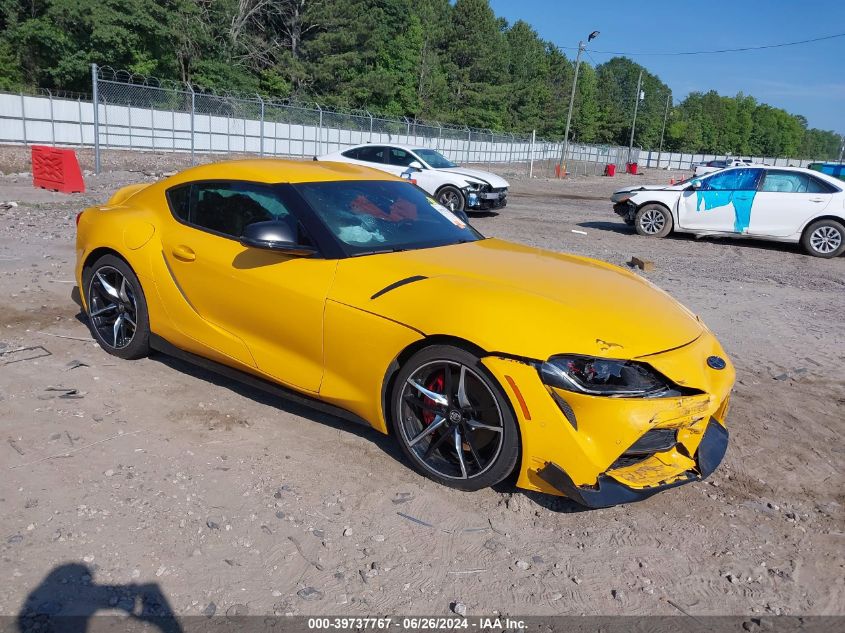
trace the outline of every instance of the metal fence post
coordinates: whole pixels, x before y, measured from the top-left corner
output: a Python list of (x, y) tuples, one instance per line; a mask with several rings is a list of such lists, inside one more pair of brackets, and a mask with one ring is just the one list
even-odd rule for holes
[(54, 108), (52, 92), (48, 89), (47, 91), (49, 100), (50, 119), (51, 127), (51, 144), (55, 146), (55, 125)]
[(94, 152), (94, 168), (95, 174), (99, 174), (101, 166), (100, 157), (99, 128), (99, 108), (97, 64), (91, 64), (92, 90), (93, 120)]
[(318, 154), (322, 154), (323, 126), (323, 111), (319, 104), (316, 104), (319, 111), (318, 133), (317, 152)]
[(468, 136), (467, 137), (466, 162), (470, 164), (470, 157), (471, 135), (471, 129), (467, 127), (467, 132)]
[(190, 92), (191, 100), (190, 123), (190, 146), (191, 164), (193, 165), (195, 162), (194, 158), (195, 152), (195, 93), (190, 83), (186, 84)]
[(127, 116), (128, 126), (129, 148), (132, 149), (133, 147), (133, 140), (132, 123), (131, 106), (131, 102), (127, 102)]
[(531, 141), (529, 147), (529, 178), (533, 178), (534, 158), (534, 153), (536, 138), (536, 128), (532, 132)]
[(84, 143), (84, 135), (83, 118), (83, 114), (81, 102), (81, 97), (78, 97), (77, 101), (78, 103), (78, 116), (79, 120), (80, 142), (79, 144), (80, 150)]
[(372, 142), (373, 130), (373, 115), (368, 111), (366, 111), (369, 117), (369, 142)]
[(257, 95), (260, 105), (260, 134), (259, 155), (263, 157), (264, 153), (264, 132), (265, 110), (265, 104), (263, 99), (261, 95)]
[(24, 95), (22, 90), (20, 93), (21, 103), (22, 123), (23, 135), (23, 139), (24, 145), (28, 145), (26, 125), (25, 104), (25, 100)]

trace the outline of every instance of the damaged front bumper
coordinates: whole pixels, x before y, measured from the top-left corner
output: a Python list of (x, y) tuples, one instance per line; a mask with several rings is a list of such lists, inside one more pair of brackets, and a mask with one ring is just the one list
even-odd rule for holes
[(517, 484), (520, 488), (569, 497), (589, 507), (601, 507), (644, 499), (661, 490), (704, 479), (717, 467), (724, 454), (728, 436), (725, 424), (735, 373), (729, 359), (722, 369), (711, 368), (706, 361), (711, 356), (727, 357), (713, 334), (705, 330), (697, 339), (681, 347), (642, 357), (642, 361), (686, 390), (684, 395), (655, 398), (617, 398), (577, 393), (548, 386), (542, 381), (534, 363), (517, 359), (488, 356), (481, 360), (512, 396), (521, 434), (522, 454)]
[(622, 217), (626, 224), (633, 225), (637, 211), (637, 205), (629, 200), (622, 202), (618, 202), (613, 205), (613, 209), (615, 213)]
[[(666, 469), (669, 479), (644, 488), (634, 488), (605, 473), (600, 475), (595, 486), (577, 486), (562, 468), (553, 462), (549, 462), (536, 472), (538, 476), (566, 496), (579, 504), (592, 508), (601, 508), (643, 500), (658, 492), (692, 482), (704, 480), (719, 466), (726, 452), (728, 444), (728, 430), (716, 420), (711, 417), (694, 457), (694, 467), (679, 473), (673, 472), (671, 465)], [(661, 461), (659, 453), (649, 458)]]
[(507, 188), (501, 188), (488, 191), (475, 192), (471, 191), (466, 191), (466, 208), (469, 210), (478, 211), (493, 210), (505, 207), (507, 204)]

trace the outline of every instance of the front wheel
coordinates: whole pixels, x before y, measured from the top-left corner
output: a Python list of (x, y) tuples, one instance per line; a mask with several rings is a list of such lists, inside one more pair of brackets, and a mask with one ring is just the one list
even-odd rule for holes
[(402, 450), (418, 472), (441, 484), (462, 490), (473, 491), (494, 485), (513, 473), (519, 454), (518, 428), (506, 396), (496, 380), (473, 354), (452, 346), (439, 345), (423, 349), (412, 356), (398, 373), (391, 395), (394, 432)]
[(668, 209), (658, 204), (646, 204), (637, 211), (634, 221), (634, 226), (636, 231), (639, 235), (653, 237), (664, 237), (671, 233), (673, 224), (672, 217)]
[(845, 226), (834, 220), (820, 220), (810, 225), (805, 231), (801, 240), (802, 247), (810, 255), (823, 258), (832, 258), (841, 255), (845, 250)]
[(453, 186), (443, 186), (437, 193), (437, 200), (441, 205), (454, 212), (459, 212), (464, 210), (465, 204), (465, 200), (462, 192), (457, 188)]
[(108, 253), (100, 258), (83, 271), (83, 282), (90, 329), (101, 347), (110, 354), (127, 360), (141, 358), (149, 354), (149, 321), (146, 301), (139, 280), (129, 265), (121, 259)]

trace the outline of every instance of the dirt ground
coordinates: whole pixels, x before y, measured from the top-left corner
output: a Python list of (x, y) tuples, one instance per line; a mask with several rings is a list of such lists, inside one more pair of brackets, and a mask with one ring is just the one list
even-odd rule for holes
[[(843, 409), (845, 398), (845, 258), (822, 260), (802, 255), (796, 247), (743, 241), (639, 238), (611, 212), (608, 194), (625, 183), (667, 180), (668, 173), (558, 181), (514, 179), (509, 206), (499, 214), (472, 220), (483, 234), (623, 264), (634, 255), (656, 263), (647, 277), (698, 313), (716, 333), (737, 366), (738, 377), (729, 418), (731, 445), (721, 468), (706, 482), (672, 489), (638, 504), (586, 512), (566, 500), (502, 487), (470, 494), (447, 489), (418, 476), (404, 462), (389, 437), (280, 400), (160, 355), (136, 362), (117, 361), (94, 345), (73, 301), (74, 216), (82, 207), (105, 200), (118, 186), (154, 176), (117, 170), (88, 180), (88, 194), (70, 196), (32, 189), (28, 176), (0, 176), (0, 200), (20, 203), (0, 212), (0, 501), (0, 616), (18, 614), (25, 605), (63, 614), (85, 603), (118, 610), (132, 604), (139, 587), (155, 588), (161, 606), (178, 614), (448, 614), (455, 600), (465, 604), (469, 615), (497, 614), (845, 614)], [(121, 156), (120, 168), (167, 170), (165, 163), (144, 167)]]

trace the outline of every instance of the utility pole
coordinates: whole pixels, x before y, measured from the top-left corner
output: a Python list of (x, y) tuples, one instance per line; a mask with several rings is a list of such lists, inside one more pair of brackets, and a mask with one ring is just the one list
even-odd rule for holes
[(671, 98), (671, 91), (667, 95), (666, 105), (665, 110), (663, 123), (661, 133), (658, 156), (657, 163), (657, 168), (660, 169), (660, 162), (662, 155), (662, 148), (664, 139), (664, 135), (667, 121)]
[(641, 88), (643, 71), (641, 70), (639, 74), (635, 98), (635, 105), (632, 123), (629, 145), (628, 156), (627, 162), (631, 162), (632, 151), (633, 147), (635, 130), (636, 120), (639, 102), (642, 97)]
[(559, 163), (559, 171), (563, 172), (563, 164), (565, 160), (568, 149), (570, 125), (574, 105), (574, 101), (581, 59), (582, 54), (586, 47), (583, 41), (579, 41), (578, 52), (576, 58), (574, 74), (567, 119), (565, 128), (564, 141)]
[(841, 164), (843, 161), (843, 156), (845, 153), (845, 136), (842, 136), (841, 139), (842, 143), (840, 147), (839, 160), (837, 161)]

